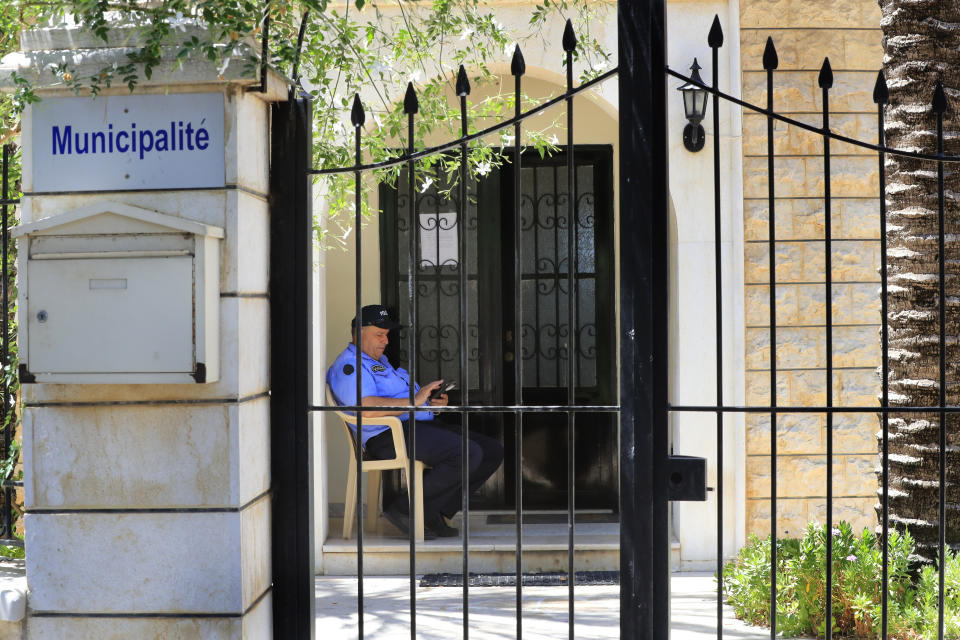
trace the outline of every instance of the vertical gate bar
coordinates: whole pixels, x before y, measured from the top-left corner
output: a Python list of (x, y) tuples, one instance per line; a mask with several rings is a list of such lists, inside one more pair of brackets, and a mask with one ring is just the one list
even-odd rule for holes
[[(4, 143), (2, 151), (2, 193), (0, 197), (3, 201), (2, 210), (2, 269), (3, 276), (2, 289), (2, 355), (3, 377), (2, 411), (0, 415), (3, 421), (3, 459), (8, 458), (12, 439), (12, 429), (10, 412), (9, 379), (12, 374), (9, 368), (9, 277), (8, 258), (9, 242), (8, 227), (9, 173), (9, 160), (10, 146)], [(13, 539), (12, 504), (12, 489), (5, 485), (3, 492), (2, 518), (5, 538)], [(11, 478), (0, 478), (4, 483)]]
[[(442, 353), (444, 339), (442, 333), (442, 299), (446, 294), (443, 285), (443, 264), (446, 260), (441, 261), (440, 236), (443, 225), (440, 208), (440, 198), (436, 196), (433, 200), (434, 205), (432, 209), (434, 230), (436, 232), (433, 241), (432, 251), (435, 251), (436, 260), (433, 266), (433, 270), (436, 295), (436, 304), (434, 308), (434, 316), (433, 320), (437, 329), (435, 336), (435, 346), (437, 353)], [(441, 357), (436, 360), (436, 374), (434, 379), (441, 379), (443, 375), (443, 361)], [(434, 180), (437, 185), (441, 185), (442, 175), (439, 165), (435, 165), (433, 171), (435, 176)], [(422, 191), (426, 196), (426, 190)], [(425, 289), (424, 293), (430, 290)]]
[[(410, 221), (408, 275), (408, 338), (409, 404), (412, 408), (415, 403), (417, 328), (416, 282), (418, 266), (416, 260), (417, 241), (420, 229), (417, 217), (415, 178), (415, 161), (411, 158), (408, 162), (408, 184)], [(412, 640), (416, 640), (416, 550), (415, 546), (416, 518), (416, 482), (414, 470), (416, 458), (416, 411), (412, 409), (408, 413), (408, 467), (407, 478), (409, 505), (409, 535), (410, 607), (411, 613), (410, 636)], [(408, 118), (408, 156), (414, 154), (415, 138), (414, 116), (419, 110), (418, 99), (410, 81), (404, 99), (404, 111)]]
[[(358, 94), (355, 94), (351, 116), (355, 131), (355, 164), (358, 169), (354, 172), (355, 186), (355, 314), (355, 337), (356, 404), (360, 407), (362, 396), (362, 342), (361, 338), (362, 326), (362, 284), (361, 280), (362, 268), (362, 234), (361, 185), (362, 173), (359, 168), (362, 163), (361, 140), (364, 114)], [(356, 514), (357, 538), (358, 614), (358, 637), (363, 640), (364, 634), (363, 546), (363, 542), (362, 483), (363, 410), (359, 410), (356, 415), (357, 421), (356, 445), (354, 453), (356, 458)], [(368, 504), (367, 509), (376, 509), (376, 505)]]
[(290, 88), (288, 100), (273, 107), (271, 146), (270, 197), (271, 223), (270, 236), (271, 398), (271, 473), (273, 498), (271, 519), (273, 592), (273, 637), (309, 640), (316, 636), (314, 561), (313, 445), (310, 415), (312, 382), (311, 374), (312, 333), (310, 329), (313, 222), (308, 171), (311, 164), (312, 105), (310, 99)]
[(667, 304), (668, 226), (668, 172), (666, 86), (666, 0), (618, 0), (619, 126), (620, 323), (620, 459), (621, 557), (620, 637), (635, 640), (666, 640), (669, 635), (669, 562), (668, 503), (666, 497), (666, 469), (668, 452), (667, 371), (668, 337)]
[[(292, 67), (290, 77), (297, 86), (302, 88), (300, 70), (300, 59), (307, 26), (310, 9), (308, 8), (303, 11), (298, 32), (295, 56), (292, 63)], [(264, 78), (261, 75), (261, 86), (265, 92)]]
[[(469, 384), (467, 296), (467, 210), (467, 181), (468, 145), (463, 141), (460, 146), (460, 178), (458, 222), (459, 238), (460, 324), (460, 368), (461, 404), (469, 406)], [(461, 466), (462, 514), (462, 557), (463, 593), (462, 597), (463, 619), (463, 640), (469, 639), (469, 447), (469, 412), (463, 410), (461, 414), (462, 434)], [(470, 92), (470, 86), (464, 67), (460, 64), (456, 85), (456, 92), (460, 99), (461, 136), (465, 138), (468, 134), (467, 105), (466, 97)]]
[(266, 0), (264, 4), (263, 15), (263, 33), (261, 45), (259, 77), (259, 86), (258, 91), (261, 93), (267, 93), (267, 79), (269, 60), (269, 40), (271, 16), (271, 0)]
[(299, 548), (298, 578), (299, 620), (298, 639), (313, 640), (316, 636), (316, 624), (314, 534), (314, 483), (313, 436), (309, 410), (312, 403), (312, 358), (313, 348), (311, 327), (313, 255), (313, 237), (312, 183), (307, 172), (312, 163), (313, 143), (312, 101), (308, 93), (300, 93), (297, 99), (297, 165), (293, 175), (297, 185), (295, 253), (296, 261), (295, 279), (298, 299), (296, 323), (301, 352), (297, 355), (296, 384), (297, 395), (294, 405), (297, 411), (296, 456), (294, 462), (296, 469), (298, 509), (297, 543)]
[[(568, 345), (567, 400), (569, 405), (575, 405), (575, 383), (577, 357), (576, 318), (577, 292), (576, 288), (577, 248), (576, 232), (577, 218), (577, 202), (574, 137), (573, 84), (573, 53), (577, 43), (572, 23), (568, 18), (563, 37), (563, 47), (566, 52), (567, 106), (567, 178), (568, 203), (567, 266)], [(575, 412), (567, 411), (567, 486), (568, 544), (568, 632), (569, 640), (574, 640), (575, 610), (575, 474)]]
[[(887, 225), (885, 195), (885, 155), (883, 149), (885, 144), (884, 123), (884, 106), (888, 99), (888, 93), (882, 69), (878, 75), (873, 97), (877, 107), (879, 162), (881, 291), (881, 342), (882, 408), (887, 410), (889, 403), (889, 344), (887, 315), (888, 311), (887, 302)], [(889, 412), (885, 410), (882, 413), (882, 490), (881, 511), (882, 547), (881, 624), (881, 639), (886, 640), (888, 633), (888, 586), (889, 582), (888, 567), (889, 558), (888, 549), (888, 510), (889, 488), (888, 468), (889, 464)]]
[(724, 525), (723, 514), (723, 449), (724, 443), (723, 434), (724, 422), (723, 407), (724, 403), (723, 390), (723, 322), (722, 277), (721, 192), (720, 157), (719, 92), (719, 62), (718, 51), (723, 42), (723, 35), (718, 15), (715, 15), (708, 37), (708, 44), (712, 49), (713, 127), (714, 144), (713, 149), (715, 268), (715, 339), (716, 361), (716, 428), (717, 470), (716, 474), (717, 496), (717, 639), (722, 640), (723, 634), (723, 529)]
[(770, 640), (776, 639), (776, 615), (777, 583), (776, 578), (777, 556), (777, 375), (776, 322), (776, 236), (774, 164), (773, 113), (773, 72), (778, 66), (778, 59), (772, 39), (768, 37), (763, 57), (763, 66), (766, 71), (767, 123), (767, 151), (768, 209), (768, 245), (770, 349), (771, 463), (771, 554), (770, 621)]
[(832, 244), (830, 143), (829, 130), (829, 91), (833, 83), (833, 73), (828, 58), (825, 57), (818, 79), (822, 94), (824, 186), (824, 234), (826, 315), (825, 319), (826, 357), (826, 429), (826, 474), (827, 478), (826, 493), (826, 557), (825, 632), (825, 640), (831, 640), (832, 636), (833, 542), (833, 412), (828, 410), (833, 407), (833, 356), (832, 278)]
[[(946, 559), (945, 550), (946, 518), (946, 413), (944, 408), (946, 404), (946, 337), (945, 246), (944, 165), (942, 159), (937, 161), (938, 214), (939, 296), (939, 436), (939, 532), (938, 543), (939, 565), (938, 616), (938, 639), (944, 640), (944, 600)], [(937, 80), (933, 101), (933, 109), (937, 115), (937, 155), (942, 156), (944, 152), (943, 123), (943, 114), (946, 109), (946, 100), (941, 82)]]
[[(521, 97), (521, 79), (525, 71), (525, 61), (519, 46), (517, 44), (511, 65), (511, 73), (515, 79), (515, 117), (518, 118), (514, 126), (515, 160), (514, 175), (514, 286), (516, 301), (515, 305), (513, 350), (514, 354), (514, 405), (522, 405), (522, 375), (523, 371), (522, 330), (523, 293), (522, 280), (522, 236), (521, 211), (522, 167), (521, 122), (519, 118), (522, 112)], [(523, 465), (522, 442), (523, 412), (518, 410), (514, 412), (515, 422), (515, 491), (516, 533), (515, 561), (516, 581), (516, 639), (522, 640), (522, 485), (523, 481), (522, 470)]]

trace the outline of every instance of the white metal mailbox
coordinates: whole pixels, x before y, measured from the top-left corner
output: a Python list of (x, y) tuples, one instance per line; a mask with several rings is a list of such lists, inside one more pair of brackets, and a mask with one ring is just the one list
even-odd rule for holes
[(11, 235), (22, 238), (18, 255), (20, 304), (18, 308), (20, 373), (22, 382), (81, 383), (209, 383), (219, 379), (219, 252), (224, 229), (132, 206), (115, 203), (100, 203), (16, 227)]

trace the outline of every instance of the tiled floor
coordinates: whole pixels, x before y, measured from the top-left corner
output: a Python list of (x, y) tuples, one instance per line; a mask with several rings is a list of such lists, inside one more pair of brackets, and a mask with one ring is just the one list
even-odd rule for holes
[[(716, 588), (711, 574), (674, 574), (671, 583), (671, 640), (710, 640), (716, 637)], [(410, 637), (410, 583), (407, 577), (369, 577), (364, 579), (364, 638), (400, 640)], [(357, 579), (350, 577), (317, 577), (316, 584), (318, 637), (324, 640), (357, 639)], [(476, 640), (502, 640), (516, 637), (516, 589), (508, 587), (472, 588), (469, 593), (469, 620), (470, 638)], [(428, 640), (454, 640), (462, 637), (463, 612), (462, 589), (447, 587), (422, 588), (416, 588), (417, 638)], [(619, 639), (619, 586), (580, 586), (575, 589), (575, 638), (587, 640)], [(524, 638), (550, 640), (567, 637), (568, 623), (567, 587), (524, 587), (522, 600)], [(769, 637), (769, 630), (748, 627), (734, 619), (729, 608), (724, 607), (724, 637), (739, 640), (758, 640)]]
[[(509, 522), (501, 522), (499, 517), (487, 518), (488, 514), (471, 513), (469, 543), (470, 571), (491, 572), (515, 572), (516, 525)], [(523, 567), (524, 572), (567, 570), (568, 527), (561, 517), (557, 523), (532, 522), (524, 524), (522, 533)], [(600, 518), (586, 518), (575, 526), (575, 561), (577, 570), (615, 570), (619, 568), (619, 525), (615, 522), (597, 522)], [(376, 575), (409, 574), (409, 540), (381, 517), (374, 528), (365, 531), (363, 541), (365, 573)], [(462, 538), (458, 536), (425, 541), (416, 545), (418, 573), (462, 572)], [(356, 534), (349, 540), (342, 539), (342, 520), (331, 519), (330, 534), (323, 545), (322, 572), (329, 575), (356, 575), (357, 540)], [(462, 531), (460, 515), (450, 523)]]

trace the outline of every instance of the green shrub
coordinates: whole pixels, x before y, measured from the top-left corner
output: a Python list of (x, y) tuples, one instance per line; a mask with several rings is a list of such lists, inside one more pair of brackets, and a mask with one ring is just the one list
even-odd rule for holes
[[(881, 626), (882, 553), (878, 537), (867, 529), (857, 537), (848, 523), (840, 522), (829, 534), (832, 550), (832, 602), (830, 623), (834, 634), (854, 638), (879, 638)], [(826, 629), (826, 548), (828, 536), (825, 526), (810, 524), (802, 538), (777, 539), (777, 628), (784, 636), (813, 635), (824, 637)], [(936, 567), (926, 566), (911, 576), (910, 564), (915, 545), (909, 532), (890, 531), (888, 543), (888, 631), (891, 638), (913, 639), (937, 637), (937, 617), (938, 573)], [(737, 617), (750, 624), (769, 626), (771, 539), (752, 536), (736, 558), (724, 568), (724, 587), (727, 598)], [(960, 638), (960, 557), (948, 551), (945, 575), (945, 638)]]

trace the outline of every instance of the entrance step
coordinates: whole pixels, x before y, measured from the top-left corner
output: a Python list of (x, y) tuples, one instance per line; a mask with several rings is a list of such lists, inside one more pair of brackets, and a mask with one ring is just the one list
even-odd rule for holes
[[(470, 516), (469, 569), (470, 573), (510, 573), (516, 571), (516, 530), (512, 515), (479, 513)], [(522, 535), (522, 573), (566, 572), (568, 565), (568, 525), (556, 523), (557, 519), (544, 514), (525, 514)], [(619, 571), (619, 526), (614, 515), (583, 514), (582, 521), (575, 525), (574, 562), (576, 571)], [(381, 517), (375, 531), (364, 531), (363, 548), (364, 575), (408, 575), (410, 570), (409, 541)], [(462, 537), (440, 538), (416, 544), (416, 573), (463, 573)], [(321, 575), (357, 575), (357, 539), (344, 540), (340, 535), (343, 520), (330, 518), (330, 536), (322, 547)], [(459, 515), (451, 524), (462, 531)]]

